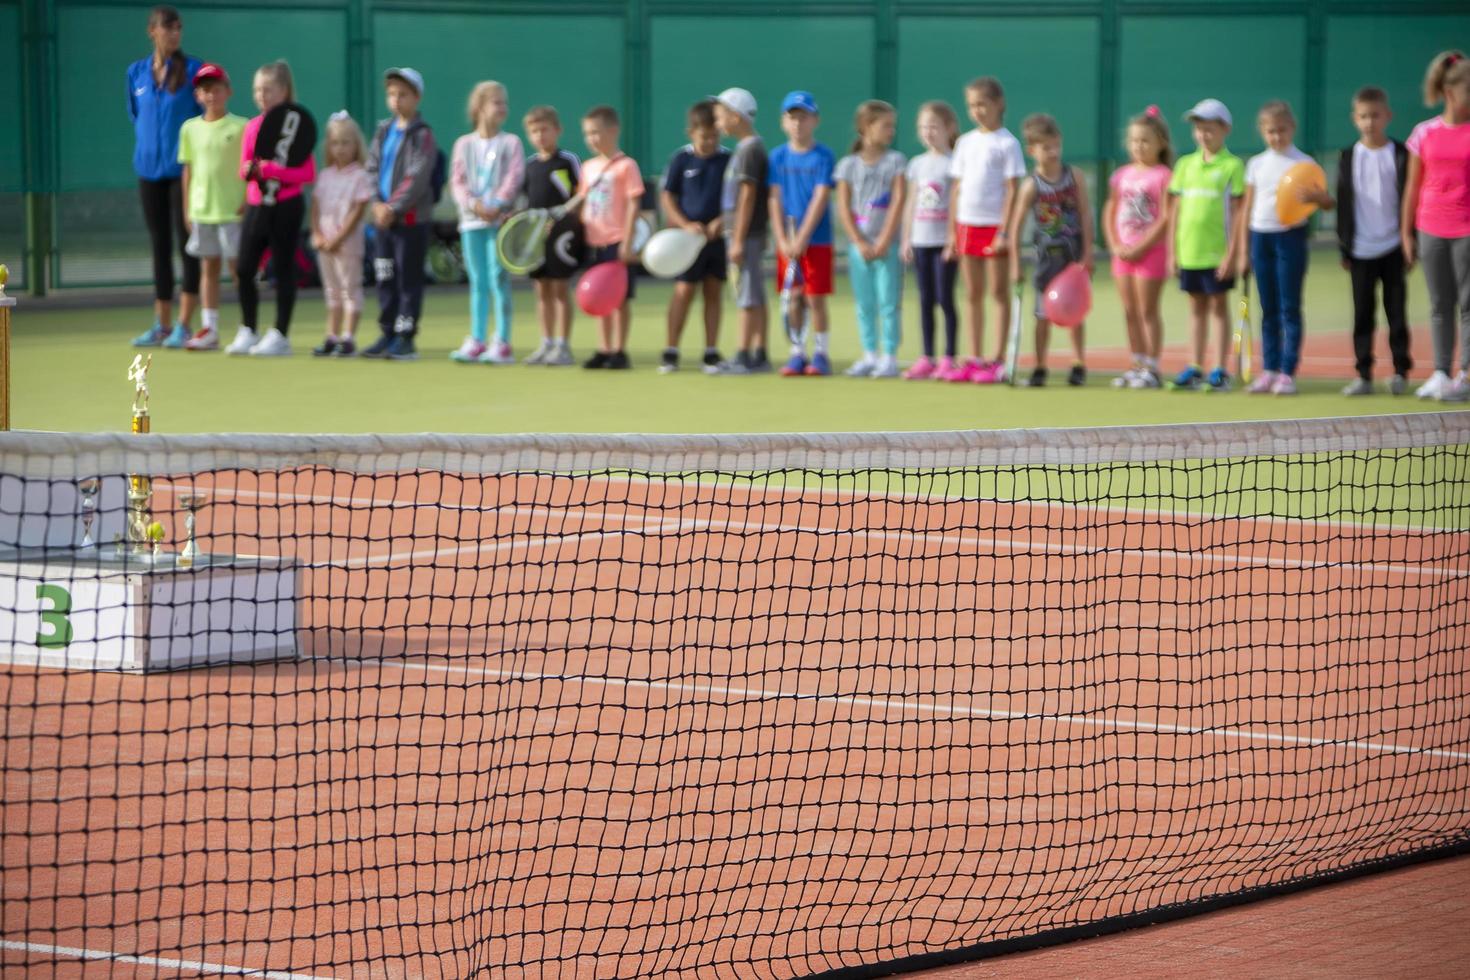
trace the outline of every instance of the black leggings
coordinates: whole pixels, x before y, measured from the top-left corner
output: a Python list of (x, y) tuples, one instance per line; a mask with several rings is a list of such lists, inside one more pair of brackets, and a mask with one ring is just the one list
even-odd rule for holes
[(296, 271), (294, 263), (305, 209), (304, 195), (298, 195), (270, 206), (248, 206), (243, 219), (238, 260), (238, 286), (243, 326), (256, 329), (259, 302), (258, 273), (265, 250), (270, 248), (276, 293), (276, 327), (283, 335), (288, 334), (296, 296)]
[(175, 283), (172, 258), (173, 236), (177, 235), (183, 271), (182, 294), (198, 294), (200, 278), (200, 261), (185, 251), (188, 235), (185, 229), (181, 178), (159, 180), (139, 179), (139, 190), (146, 225), (150, 239), (156, 300), (172, 302)]
[(935, 354), (935, 336), (934, 307), (937, 303), (945, 316), (945, 356), (956, 357), (957, 320), (954, 296), (958, 264), (954, 261), (943, 261), (942, 247), (914, 247), (914, 262), (919, 291), (922, 342), (925, 357), (933, 358)]

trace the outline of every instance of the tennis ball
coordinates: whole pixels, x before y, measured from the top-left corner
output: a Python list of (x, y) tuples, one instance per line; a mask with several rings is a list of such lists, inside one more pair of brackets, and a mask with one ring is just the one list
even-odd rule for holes
[(164, 526), (159, 522), (155, 521), (149, 525), (146, 531), (149, 540), (156, 542), (162, 541), (165, 536)]

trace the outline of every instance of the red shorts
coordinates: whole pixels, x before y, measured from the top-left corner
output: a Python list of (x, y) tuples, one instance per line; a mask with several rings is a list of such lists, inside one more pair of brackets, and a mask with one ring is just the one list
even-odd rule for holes
[[(824, 296), (833, 294), (833, 247), (830, 243), (823, 245), (809, 245), (800, 260), (799, 268), (803, 281), (803, 293), (809, 296)], [(778, 292), (785, 280), (786, 268), (786, 258), (778, 252), (776, 282)]]
[(1006, 250), (1003, 243), (999, 248), (995, 247), (995, 239), (999, 230), (998, 226), (973, 226), (957, 223), (957, 250), (960, 255), (975, 257), (992, 257), (1005, 254)]

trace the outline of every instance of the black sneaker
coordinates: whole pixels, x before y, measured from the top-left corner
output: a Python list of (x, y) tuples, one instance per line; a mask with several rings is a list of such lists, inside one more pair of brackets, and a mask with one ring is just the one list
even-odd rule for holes
[(754, 352), (745, 354), (746, 362), (749, 373), (754, 374), (764, 374), (774, 372), (774, 367), (769, 359), (766, 349), (760, 348)]
[(412, 335), (407, 334), (397, 334), (391, 342), (386, 353), (387, 358), (393, 360), (416, 360), (418, 356)]
[(1074, 364), (1071, 369), (1068, 376), (1067, 383), (1070, 386), (1084, 386), (1086, 383), (1087, 374), (1085, 366), (1081, 364)]
[(717, 367), (723, 359), (717, 350), (707, 349), (703, 356), (702, 362), (705, 368), (710, 368)]
[(1043, 367), (1035, 367), (1027, 382), (1027, 387), (1042, 387), (1046, 385), (1048, 372), (1047, 368)]
[(666, 350), (662, 353), (660, 363), (658, 367), (658, 373), (665, 374), (677, 372), (679, 368), (679, 356), (677, 350)]
[(312, 355), (316, 357), (322, 357), (329, 356), (335, 353), (339, 345), (336, 337), (327, 337), (321, 344), (312, 350)]
[(354, 340), (350, 338), (346, 338), (337, 342), (336, 349), (333, 356), (340, 357), (351, 357), (357, 355), (357, 348)]
[(611, 355), (602, 351), (598, 351), (585, 361), (582, 365), (584, 369), (602, 369), (608, 367), (609, 363), (611, 359)]
[(615, 370), (627, 370), (631, 368), (631, 362), (628, 354), (624, 351), (617, 351), (609, 356), (607, 368)]
[(361, 356), (367, 358), (380, 359), (386, 357), (389, 349), (395, 338), (389, 335), (383, 335), (371, 345), (361, 352)]

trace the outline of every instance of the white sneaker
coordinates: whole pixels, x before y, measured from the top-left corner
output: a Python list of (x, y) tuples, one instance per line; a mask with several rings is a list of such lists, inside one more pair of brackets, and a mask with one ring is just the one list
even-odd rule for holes
[(1135, 380), (1138, 376), (1140, 371), (1140, 367), (1135, 365), (1113, 379), (1112, 386), (1118, 388), (1132, 387)]
[(289, 356), (292, 352), (288, 338), (275, 328), (271, 328), (249, 351), (250, 356), (258, 357), (267, 356)]
[(485, 351), (478, 358), (479, 363), (486, 364), (515, 364), (515, 359), (510, 344), (504, 341), (495, 340), (491, 342)]
[(1427, 399), (1437, 398), (1452, 385), (1451, 379), (1446, 372), (1435, 370), (1427, 381), (1416, 390), (1416, 398)]
[(546, 363), (548, 357), (554, 349), (554, 343), (548, 339), (543, 339), (535, 350), (522, 361), (523, 364), (540, 365)]
[(542, 363), (547, 366), (569, 366), (575, 364), (575, 358), (567, 343), (557, 341)]
[(872, 375), (879, 361), (873, 354), (865, 352), (859, 359), (845, 371), (847, 377), (867, 377)]
[(1470, 380), (1465, 371), (1460, 371), (1453, 382), (1446, 386), (1437, 397), (1440, 402), (1463, 402), (1470, 401)]
[(896, 358), (891, 355), (881, 355), (877, 360), (871, 373), (872, 378), (890, 378), (899, 376), (900, 371)]
[(241, 326), (237, 331), (235, 338), (224, 350), (225, 355), (242, 355), (249, 354), (257, 341), (256, 333), (252, 328)]

